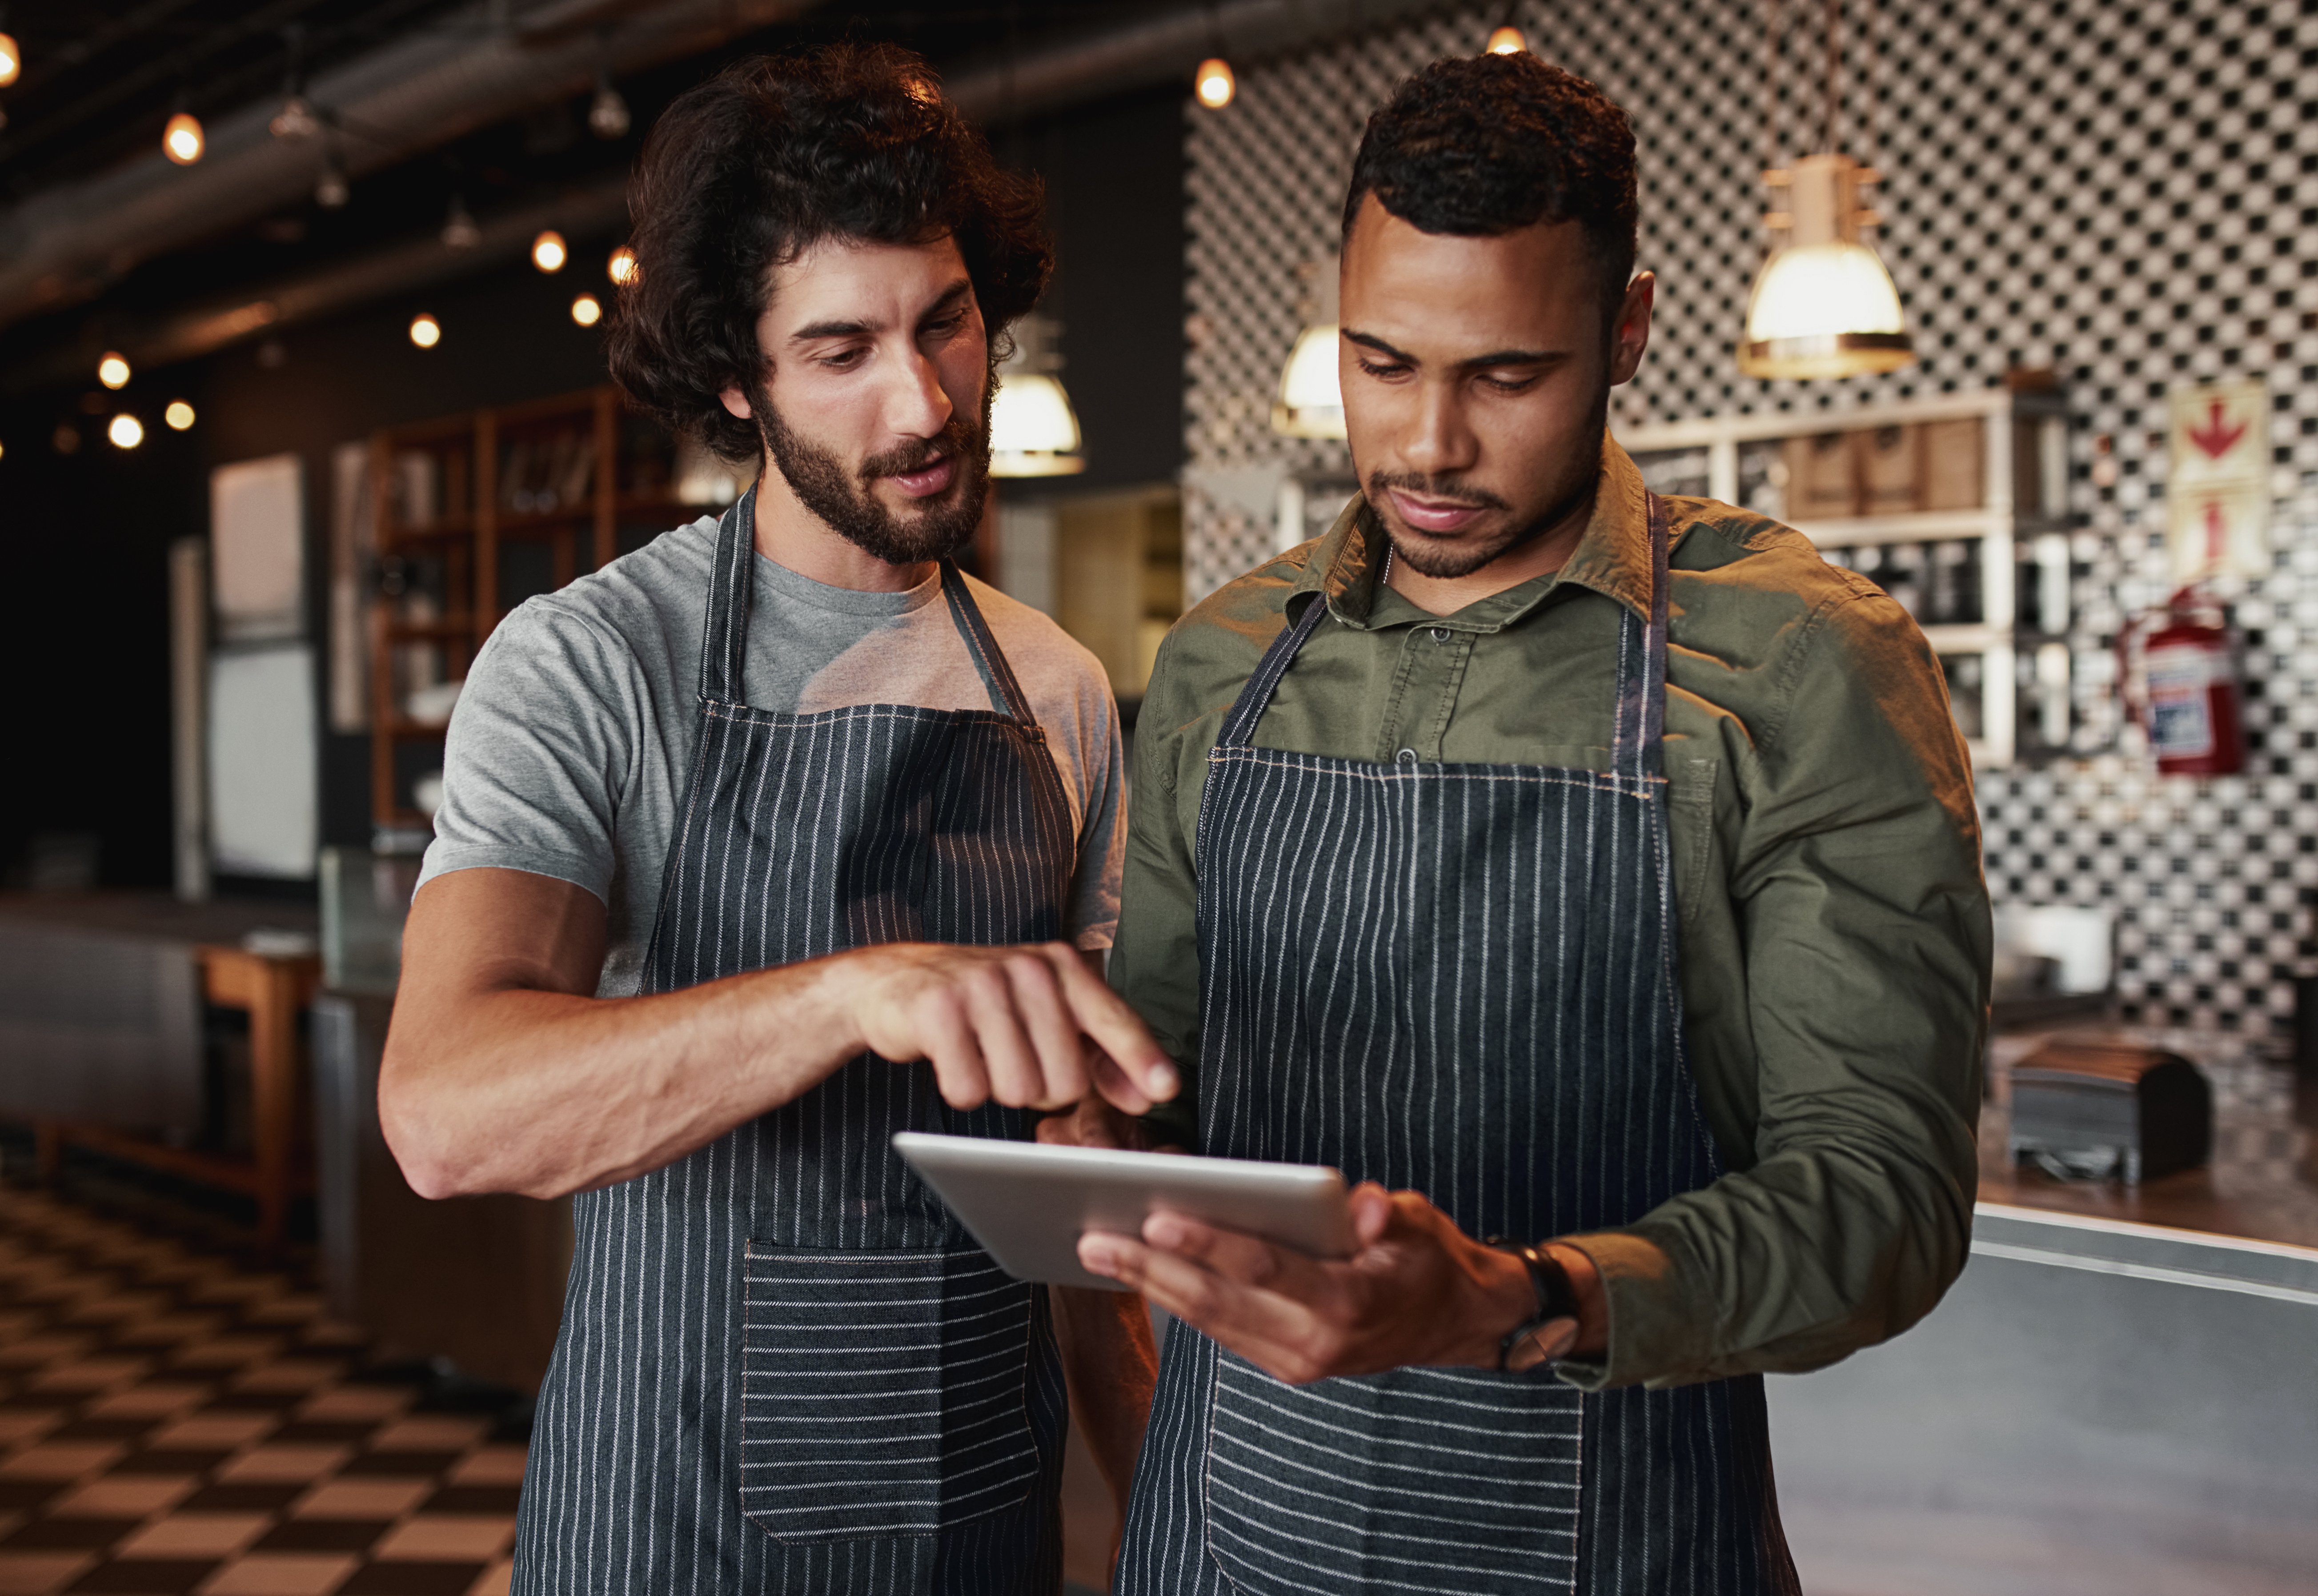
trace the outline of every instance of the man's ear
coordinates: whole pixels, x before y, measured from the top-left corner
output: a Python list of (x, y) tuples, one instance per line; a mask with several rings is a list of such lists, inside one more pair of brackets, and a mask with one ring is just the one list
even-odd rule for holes
[(1609, 380), (1613, 386), (1631, 381), (1637, 372), (1648, 343), (1655, 295), (1655, 273), (1645, 272), (1637, 274), (1628, 285), (1622, 296), (1612, 328)]
[(728, 412), (734, 417), (744, 420), (751, 419), (753, 415), (752, 408), (741, 389), (736, 386), (729, 386), (720, 390), (718, 397)]

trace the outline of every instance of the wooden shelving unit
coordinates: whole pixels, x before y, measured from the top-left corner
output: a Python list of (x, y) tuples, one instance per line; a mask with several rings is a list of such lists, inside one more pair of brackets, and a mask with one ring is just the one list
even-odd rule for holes
[[(656, 532), (687, 511), (669, 492), (670, 446), (655, 436), (642, 447), (613, 388), (606, 387), (383, 430), (370, 439), (370, 482), (380, 575), (371, 607), (373, 820), (381, 829), (422, 829), (427, 818), (409, 802), (404, 748), (441, 742), (448, 718), (413, 713), (412, 697), (463, 679), (475, 654), (507, 612), (531, 593), (561, 587), (617, 557), (623, 525), (651, 520)], [(510, 562), (531, 565), (535, 580), (509, 582)]]
[[(1759, 509), (1797, 527), (1832, 559), (1874, 577), (1911, 609), (1949, 676), (1952, 698), (1978, 768), (2008, 768), (2027, 746), (2047, 752), (2066, 749), (2071, 719), (2067, 632), (2070, 563), (2065, 400), (2056, 390), (2031, 386), (1952, 395), (1812, 417), (1784, 414), (1713, 418), (1619, 430), (1617, 438), (1659, 491), (1696, 494)], [(1814, 461), (1824, 454), (1836, 468), (1813, 478)], [(1945, 578), (1948, 601), (1932, 602)], [(1828, 513), (1839, 502), (1854, 513)]]

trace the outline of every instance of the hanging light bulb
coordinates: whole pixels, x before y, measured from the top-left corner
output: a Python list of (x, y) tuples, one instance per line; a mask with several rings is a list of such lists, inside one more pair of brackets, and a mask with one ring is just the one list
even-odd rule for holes
[(1271, 427), (1277, 434), (1289, 437), (1343, 440), (1347, 436), (1340, 381), (1338, 309), (1339, 259), (1332, 254), (1321, 256), (1299, 269), (1309, 289), (1303, 303), (1306, 321), (1285, 362), (1271, 417)]
[(123, 450), (133, 450), (140, 444), (144, 437), (144, 430), (141, 424), (135, 416), (121, 412), (112, 417), (107, 428), (107, 436), (115, 446)]
[(584, 327), (597, 325), (603, 312), (600, 302), (593, 293), (582, 292), (574, 299), (571, 307), (571, 315), (574, 323)]
[(615, 285), (624, 286), (635, 280), (638, 270), (638, 261), (632, 248), (624, 244), (612, 250), (606, 267), (608, 279)]
[(292, 93), (285, 100), (283, 105), (268, 124), (273, 138), (287, 140), (302, 140), (319, 136), (322, 130), (321, 121), (313, 105), (301, 93)]
[(321, 208), (334, 210), (345, 207), (350, 199), (350, 185), (341, 160), (335, 148), (327, 150), (315, 191), (315, 202)]
[(102, 357), (97, 367), (97, 374), (100, 381), (108, 389), (116, 390), (125, 386), (130, 379), (131, 369), (125, 357), (116, 352), (107, 352)]
[(10, 85), (16, 82), (20, 75), (22, 59), (20, 47), (13, 35), (0, 31), (0, 87)]
[(1914, 363), (1916, 356), (1896, 287), (1875, 250), (1859, 240), (1859, 229), (1878, 220), (1858, 203), (1858, 189), (1877, 177), (1846, 156), (1829, 153), (1806, 157), (1789, 173), (1766, 174), (1766, 180), (1789, 190), (1789, 210), (1766, 220), (1788, 231), (1788, 240), (1770, 252), (1754, 282), (1737, 362), (1742, 373), (1755, 377), (1819, 380), (1891, 372)]
[(413, 345), (422, 349), (433, 348), (439, 343), (442, 334), (439, 321), (430, 314), (422, 312), (415, 315), (409, 326), (409, 336)]
[(164, 420), (170, 429), (181, 432), (188, 430), (193, 426), (196, 418), (193, 408), (184, 400), (172, 400), (164, 410)]
[(1509, 22), (1495, 29), (1490, 35), (1486, 47), (1487, 53), (1497, 55), (1523, 54), (1527, 49), (1525, 39), (1519, 29)]
[(451, 199), (445, 222), (440, 233), (440, 240), (448, 248), (463, 251), (475, 247), (481, 241), (481, 231), (465, 204), (463, 195), (454, 193)]
[(1045, 317), (1028, 316), (1013, 328), (1014, 349), (996, 372), (998, 386), (993, 397), (989, 435), (992, 475), (1009, 479), (1077, 474), (1084, 470), (1081, 430), (1065, 388), (1053, 373), (1062, 363), (1055, 346), (1060, 329)]
[(568, 248), (562, 235), (553, 229), (544, 229), (535, 237), (531, 247), (531, 259), (535, 267), (543, 273), (553, 273), (560, 271), (568, 260)]
[(169, 160), (179, 166), (190, 166), (201, 160), (205, 148), (205, 139), (201, 122), (187, 111), (180, 109), (170, 117), (165, 127), (162, 143), (165, 154)]
[(588, 124), (592, 133), (600, 139), (612, 142), (624, 137), (632, 125), (631, 112), (624, 98), (611, 83), (607, 73), (599, 68), (595, 92), (588, 115)]
[(1195, 95), (1202, 105), (1213, 111), (1229, 106), (1235, 95), (1235, 77), (1228, 62), (1219, 56), (1208, 58), (1199, 64), (1195, 76)]

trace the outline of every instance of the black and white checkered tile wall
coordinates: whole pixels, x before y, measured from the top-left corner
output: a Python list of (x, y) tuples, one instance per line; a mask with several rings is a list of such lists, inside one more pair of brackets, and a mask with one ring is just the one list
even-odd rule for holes
[[(1997, 384), (2012, 365), (2057, 371), (2071, 404), (2080, 758), (2054, 767), (1982, 776), (1988, 872), (1999, 903), (2107, 904), (2118, 923), (2119, 982), (2129, 1018), (2256, 1042), (2280, 1033), (2312, 952), (2310, 905), (2318, 892), (2318, 4), (2210, 0), (1883, 0), (1873, 18), (1855, 0), (1846, 17), (1846, 70), (1873, 85), (1850, 97), (1846, 147), (1884, 171), (1882, 250), (1908, 308), (1922, 363), (1890, 378), (1804, 385), (1740, 378), (1731, 358), (1762, 244), (1765, 6), (1747, 0), (1532, 0), (1516, 11), (1532, 49), (1602, 85), (1635, 120), (1643, 175), (1642, 265), (1660, 276), (1659, 316), (1643, 374), (1615, 400), (1624, 425), (1740, 412), (1824, 410)], [(1279, 439), (1267, 427), (1271, 392), (1301, 320), (1299, 266), (1333, 247), (1343, 183), (1364, 118), (1402, 76), (1434, 57), (1478, 49), (1501, 8), (1464, 9), (1245, 69), (1231, 108), (1189, 110), (1188, 578), (1194, 598), (1268, 556), (1274, 533), (1256, 505), (1216, 487), (1280, 462), (1304, 476), (1349, 474), (1340, 445)], [(2238, 596), (2252, 756), (2244, 777), (2157, 779), (2119, 733), (2111, 686), (2116, 629), (2168, 592), (2161, 536), (2167, 390), (2182, 382), (2265, 376), (2274, 402), (2274, 570)], [(1788, 4), (1788, 125), (1817, 114), (1807, 77), (1819, 6)], [(2097, 437), (2112, 440), (2116, 480), (2097, 486), (2089, 471)]]

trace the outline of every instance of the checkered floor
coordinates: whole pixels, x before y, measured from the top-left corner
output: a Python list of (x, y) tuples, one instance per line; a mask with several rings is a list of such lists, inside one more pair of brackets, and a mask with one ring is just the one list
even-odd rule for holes
[(283, 1274), (260, 1271), (32, 1192), (0, 1185), (0, 1596), (92, 1592), (139, 1596), (411, 1596), (505, 1591), (524, 1447), (493, 1440), (491, 1417), (442, 1410), (421, 1380), (386, 1377), (361, 1367), (355, 1337), (324, 1319), (318, 1298)]

